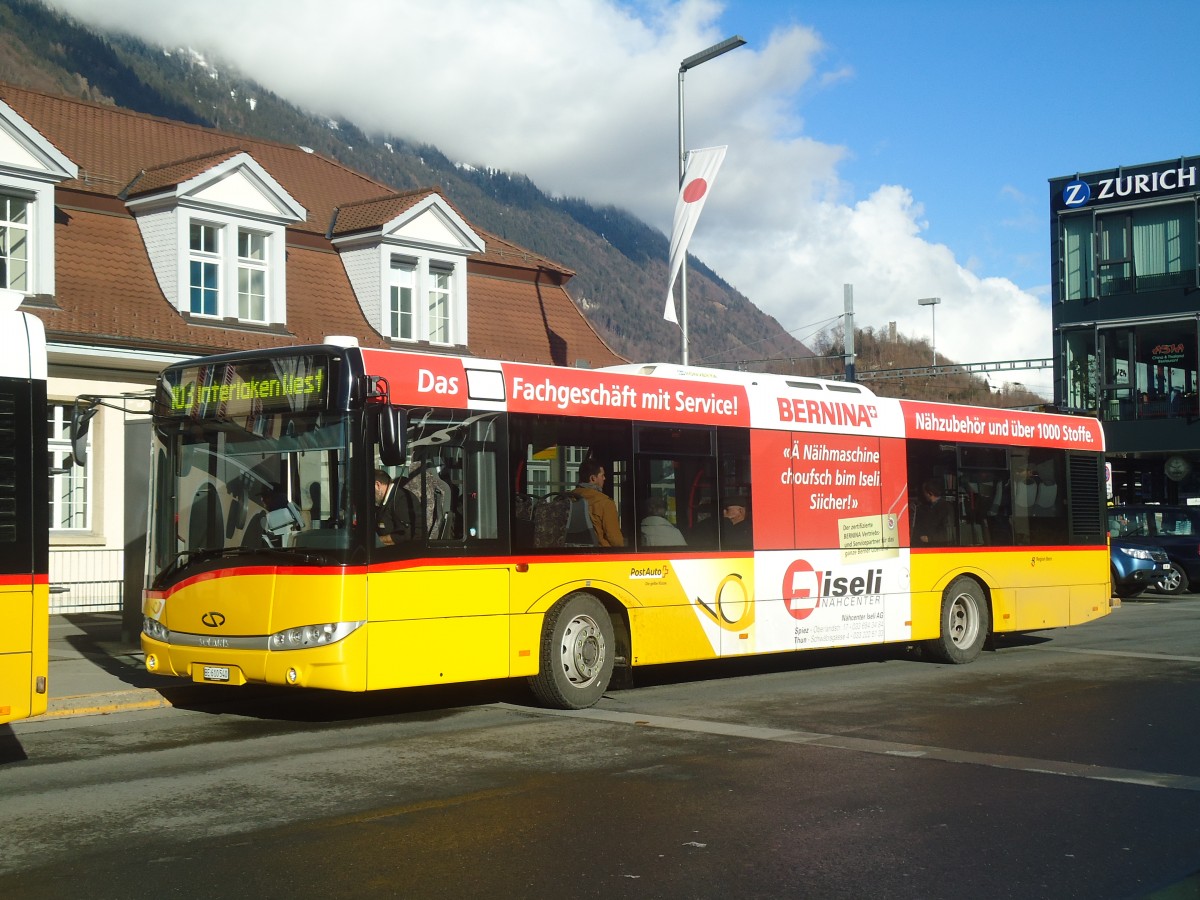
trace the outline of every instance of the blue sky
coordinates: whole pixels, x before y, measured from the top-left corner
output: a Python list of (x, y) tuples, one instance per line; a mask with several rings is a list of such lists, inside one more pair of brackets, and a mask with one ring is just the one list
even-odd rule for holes
[[(960, 363), (1050, 356), (1048, 178), (1199, 153), (1189, 52), (1200, 29), (1198, 0), (1144, 0), (1140, 3), (927, 2), (686, 0), (340, 0), (334, 17), (326, 0), (208, 0), (203, 4), (162, 3), (157, 0), (45, 0), (87, 22), (200, 53), (216, 72), (228, 62), (301, 107), (375, 131), (435, 144), (454, 161), (526, 173), (547, 192), (623, 206), (669, 234), (676, 190), (678, 61), (736, 33), (750, 43), (688, 72), (686, 84), (687, 147), (728, 145), (728, 152), (689, 249), (804, 341), (843, 312), (843, 284), (853, 283), (858, 326), (896, 327), (911, 337), (928, 338), (932, 317), (915, 299), (937, 295), (937, 350)], [(1049, 371), (1022, 376), (1025, 384), (1050, 395)], [(646, 297), (647, 315), (660, 315), (664, 297)], [(271, 28), (227, 27), (242, 20), (273, 23)]]
[(979, 273), (1006, 277), (1048, 299), (1049, 259), (1048, 178), (1187, 155), (1200, 151), (1194, 89), (1188, 89), (1188, 47), (1200, 33), (1200, 3), (1193, 0), (1148, 0), (1142, 3), (1066, 2), (867, 2), (860, 0), (808, 3), (737, 1), (726, 3), (720, 21), (723, 31), (744, 36), (752, 46), (763, 46), (774, 29), (792, 22), (813, 28), (825, 43), (818, 60), (823, 72), (843, 74), (826, 85), (802, 92), (795, 101), (809, 137), (849, 148), (838, 174), (860, 198), (884, 183), (903, 184), (925, 208), (926, 239), (951, 246), (960, 262)]

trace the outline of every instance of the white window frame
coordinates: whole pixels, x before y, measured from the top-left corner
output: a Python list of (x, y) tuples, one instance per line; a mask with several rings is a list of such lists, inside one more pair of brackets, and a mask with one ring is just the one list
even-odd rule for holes
[(431, 344), (448, 345), (452, 343), (453, 323), (453, 305), (454, 267), (441, 263), (431, 263), (427, 273), (427, 298), (426, 335)]
[[(426, 342), (441, 346), (465, 344), (466, 320), (465, 282), (461, 275), (465, 270), (463, 262), (443, 255), (387, 252), (385, 257), (384, 290), (378, 313), (381, 333), (392, 340), (408, 343)], [(406, 310), (404, 291), (411, 288), (410, 306)]]
[[(0, 190), (0, 277), (0, 288), (15, 290), (23, 293), (28, 292), (31, 281), (33, 262), (34, 236), (33, 221), (35, 203), (32, 199), (19, 193)], [(22, 265), (19, 284), (13, 281), (11, 261), (15, 258), (12, 253), (15, 244), (24, 251), (20, 259)], [(23, 221), (11, 218), (11, 208), (14, 203), (23, 205)], [(14, 235), (21, 235), (15, 241)]]
[[(235, 250), (237, 261), (237, 312), (239, 320), (260, 323), (268, 322), (267, 312), (270, 308), (270, 235), (260, 230), (241, 227), (237, 229), (237, 246)], [(250, 241), (250, 255), (243, 255), (243, 239)]]
[[(188, 256), (187, 277), (187, 309), (193, 316), (219, 318), (222, 314), (222, 247), (224, 236), (222, 225), (197, 219), (189, 219), (187, 252)], [(202, 277), (198, 285), (193, 277), (195, 266), (200, 266), (202, 274), (211, 269), (217, 274), (211, 286), (208, 279)], [(207, 242), (202, 239), (200, 247), (193, 246), (192, 236), (197, 229), (202, 236), (212, 234), (212, 247), (207, 247)], [(206, 300), (209, 293), (215, 291), (213, 309), (208, 312)], [(196, 291), (200, 291), (200, 308), (196, 309)]]
[[(49, 463), (52, 471), (49, 477), (50, 531), (56, 534), (72, 534), (91, 533), (93, 529), (93, 505), (91, 467), (93, 458), (91, 430), (87, 436), (87, 465), (77, 466), (73, 461), (69, 431), (73, 402), (48, 401), (47, 408)], [(75, 519), (79, 521), (63, 525), (64, 517), (69, 521)]]
[[(285, 249), (285, 228), (213, 211), (178, 208), (177, 227), (180, 269), (177, 307), (180, 311), (199, 319), (233, 320), (250, 325), (261, 326), (284, 323), (285, 317)], [(197, 311), (192, 308), (191, 265), (193, 261), (219, 266), (216, 312)], [(193, 225), (216, 229), (217, 245), (215, 252), (191, 250), (191, 229)], [(262, 258), (240, 256), (243, 236), (251, 236), (262, 241)], [(263, 290), (261, 298), (256, 298), (243, 290), (245, 279), (261, 278)], [(261, 299), (261, 310), (254, 308), (255, 299)]]
[(397, 340), (412, 341), (416, 339), (416, 302), (418, 263), (414, 260), (397, 257), (391, 259), (388, 289), (388, 301), (385, 313), (384, 333)]

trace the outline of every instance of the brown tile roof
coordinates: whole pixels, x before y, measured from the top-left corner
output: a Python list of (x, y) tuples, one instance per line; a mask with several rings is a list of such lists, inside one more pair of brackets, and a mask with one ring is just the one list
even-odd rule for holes
[(0, 84), (0, 98), (80, 168), (78, 178), (61, 183), (63, 187), (116, 197), (141, 173), (193, 159), (244, 150), (272, 175), (309, 214), (307, 222), (292, 226), (324, 235), (337, 205), (380, 196), (392, 189), (341, 164), (293, 145), (284, 145), (140, 114), (119, 108), (59, 97)]
[(336, 209), (330, 232), (332, 236), (340, 236), (382, 227), (418, 204), (432, 193), (437, 193), (445, 199), (438, 188), (431, 189), (425, 188), (412, 190), (345, 204)]
[(212, 169), (243, 151), (235, 147), (213, 154), (207, 154), (146, 169), (136, 175), (133, 181), (119, 194), (124, 198), (137, 197), (178, 185)]
[[(56, 229), (56, 308), (36, 307), (52, 341), (198, 354), (319, 342), (329, 334), (354, 334), (364, 346), (389, 346), (363, 315), (340, 259), (325, 234), (335, 221), (338, 234), (383, 225), (434, 192), (450, 203), (439, 188), (399, 192), (331, 160), (295, 147), (237, 136), (111, 107), (0, 85), (0, 98), (80, 168), (78, 178), (60, 184)], [(138, 194), (179, 184), (241, 152), (249, 154), (308, 212), (308, 220), (288, 227), (286, 330), (195, 322), (179, 314), (160, 290), (139, 229), (119, 198), (126, 187)], [(485, 242), (486, 250), (467, 259), (469, 353), (479, 356), (570, 365), (584, 359), (594, 367), (622, 362), (582, 316), (563, 285), (574, 273), (549, 259), (471, 226)]]

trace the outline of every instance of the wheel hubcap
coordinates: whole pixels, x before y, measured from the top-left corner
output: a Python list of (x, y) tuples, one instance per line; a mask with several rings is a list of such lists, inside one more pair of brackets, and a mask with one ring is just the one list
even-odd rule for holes
[(976, 639), (979, 627), (979, 621), (972, 598), (964, 595), (955, 598), (949, 610), (949, 633), (952, 641), (956, 647), (963, 648), (970, 647)]
[(603, 667), (606, 651), (602, 633), (597, 622), (589, 616), (581, 615), (571, 620), (566, 627), (561, 650), (564, 672), (573, 684), (583, 686), (597, 677)]

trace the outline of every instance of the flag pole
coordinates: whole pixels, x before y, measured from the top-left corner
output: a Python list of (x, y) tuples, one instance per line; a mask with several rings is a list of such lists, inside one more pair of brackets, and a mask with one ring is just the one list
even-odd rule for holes
[[(736, 35), (686, 58), (681, 62), (678, 74), (678, 154), (679, 176), (678, 188), (682, 191), (686, 170), (684, 114), (684, 79), (686, 71), (725, 53), (738, 48), (747, 42), (740, 36)], [(686, 274), (687, 270), (685, 247), (679, 279), (680, 291), (681, 361), (683, 365), (688, 365), (688, 331)]]
[[(686, 70), (685, 64), (681, 64), (678, 75), (678, 180), (677, 189), (682, 191), (686, 170), (685, 132), (684, 113), (684, 82)], [(689, 363), (688, 342), (687, 283), (687, 265), (685, 248), (679, 276), (680, 294), (681, 364), (685, 366)]]

